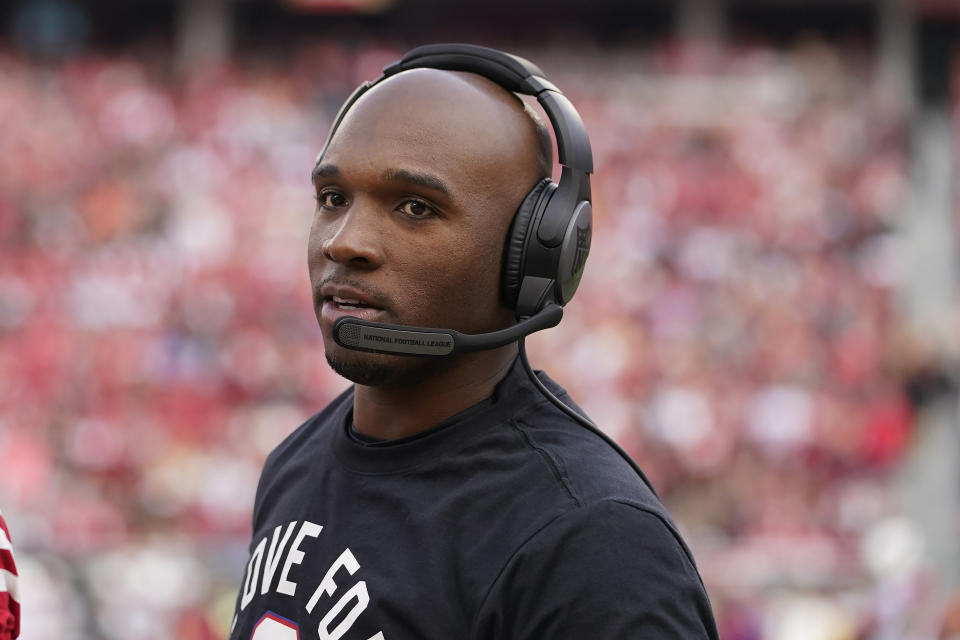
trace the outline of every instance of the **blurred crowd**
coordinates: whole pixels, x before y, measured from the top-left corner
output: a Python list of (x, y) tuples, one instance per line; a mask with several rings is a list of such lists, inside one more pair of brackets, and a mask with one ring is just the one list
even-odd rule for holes
[[(923, 537), (903, 514), (890, 480), (910, 440), (915, 410), (903, 381), (913, 353), (893, 302), (903, 264), (894, 229), (909, 189), (904, 98), (875, 78), (870, 52), (809, 41), (790, 48), (671, 43), (636, 50), (518, 50), (538, 62), (577, 105), (591, 135), (595, 157), (595, 236), (585, 280), (559, 328), (530, 339), (534, 367), (547, 369), (642, 464), (692, 543), (725, 640), (936, 637), (940, 603), (935, 576), (922, 560)], [(279, 440), (346, 386), (327, 368), (311, 302), (305, 262), (306, 233), (314, 204), (308, 175), (334, 113), (350, 90), (403, 52), (381, 45), (353, 49), (325, 42), (280, 59), (263, 58), (174, 77), (160, 55), (88, 54), (57, 63), (38, 63), (0, 49), (0, 500), (19, 554), (25, 639), (225, 639), (245, 557), (252, 503), (261, 462)]]

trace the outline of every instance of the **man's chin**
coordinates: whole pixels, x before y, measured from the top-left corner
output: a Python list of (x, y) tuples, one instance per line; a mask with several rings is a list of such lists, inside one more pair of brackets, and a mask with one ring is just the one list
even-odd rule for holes
[(341, 348), (326, 350), (326, 359), (331, 368), (339, 375), (358, 385), (375, 387), (408, 386), (426, 378), (432, 372), (436, 371), (440, 363), (431, 359), (386, 355), (346, 350)]

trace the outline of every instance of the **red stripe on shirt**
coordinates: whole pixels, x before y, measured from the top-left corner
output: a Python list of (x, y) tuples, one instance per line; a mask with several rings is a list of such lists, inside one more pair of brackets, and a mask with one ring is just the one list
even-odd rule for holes
[(5, 640), (8, 638), (14, 639), (18, 638), (20, 631), (20, 606), (18, 602), (9, 597), (8, 593), (0, 593), (0, 640)]
[(11, 550), (0, 550), (0, 569), (5, 569), (14, 575), (18, 575), (17, 569), (14, 560)]

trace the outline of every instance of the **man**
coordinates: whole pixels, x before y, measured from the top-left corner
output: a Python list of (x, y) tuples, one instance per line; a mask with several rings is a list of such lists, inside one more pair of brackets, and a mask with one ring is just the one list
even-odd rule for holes
[[(515, 312), (504, 301), (500, 282), (504, 247), (515, 213), (531, 188), (550, 175), (552, 158), (544, 128), (516, 96), (486, 77), (460, 71), (416, 68), (386, 78), (359, 96), (336, 125), (313, 173), (317, 207), (309, 239), (308, 262), (315, 306), (330, 366), (356, 384), (289, 436), (267, 459), (257, 493), (251, 554), (240, 590), (231, 638), (246, 640), (309, 638), (360, 640), (603, 638), (717, 638), (709, 603), (689, 552), (654, 494), (616, 451), (552, 404), (523, 373), (516, 344), (441, 358), (420, 358), (347, 349), (334, 339), (334, 322), (345, 316), (394, 325), (447, 328), (480, 335), (513, 325)], [(543, 375), (553, 394), (566, 393)]]

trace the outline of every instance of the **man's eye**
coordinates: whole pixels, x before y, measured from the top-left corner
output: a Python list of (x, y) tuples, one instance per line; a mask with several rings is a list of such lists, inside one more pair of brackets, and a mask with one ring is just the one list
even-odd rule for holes
[(436, 214), (436, 211), (432, 207), (421, 201), (417, 200), (406, 200), (398, 208), (398, 210), (407, 215), (414, 218), (425, 218)]
[(316, 198), (318, 205), (324, 208), (335, 208), (343, 206), (346, 204), (346, 200), (341, 193), (334, 192), (322, 192), (317, 194)]

